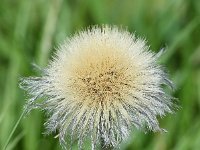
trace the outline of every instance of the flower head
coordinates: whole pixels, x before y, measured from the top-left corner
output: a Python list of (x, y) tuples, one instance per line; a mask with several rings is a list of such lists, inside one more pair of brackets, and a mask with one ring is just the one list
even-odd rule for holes
[(154, 131), (160, 131), (161, 129), (156, 116), (163, 116), (167, 112), (172, 112), (172, 98), (164, 92), (162, 86), (163, 84), (171, 86), (171, 82), (160, 66), (156, 63), (158, 55), (150, 51), (144, 40), (137, 38), (132, 34), (122, 29), (115, 27), (103, 26), (105, 27), (93, 27), (85, 31), (79, 32), (72, 37), (66, 40), (66, 42), (59, 47), (53, 59), (44, 70), (41, 77), (31, 77), (23, 79), (22, 84), (23, 88), (28, 91), (30, 98), (27, 105), (26, 110), (30, 110), (34, 108), (40, 108), (46, 110), (49, 117), (45, 125), (48, 132), (58, 132), (58, 136), (63, 146), (67, 146), (66, 136), (71, 135), (72, 141), (77, 138), (80, 148), (85, 138), (90, 136), (93, 150), (101, 140), (105, 146), (117, 147), (121, 141), (127, 138), (133, 126), (139, 129), (148, 129)]

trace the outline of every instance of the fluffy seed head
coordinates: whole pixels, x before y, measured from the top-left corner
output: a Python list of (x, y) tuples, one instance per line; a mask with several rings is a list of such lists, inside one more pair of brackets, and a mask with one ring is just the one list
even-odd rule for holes
[(101, 142), (105, 146), (118, 147), (120, 142), (128, 137), (132, 126), (141, 129), (146, 129), (157, 131), (161, 130), (158, 123), (157, 116), (163, 116), (167, 112), (171, 112), (172, 98), (163, 91), (162, 86), (164, 84), (171, 86), (171, 82), (167, 77), (160, 66), (156, 63), (158, 56), (150, 51), (144, 40), (138, 38), (126, 31), (115, 27), (103, 26), (105, 27), (94, 27), (85, 31), (81, 32), (66, 40), (66, 42), (59, 47), (53, 59), (43, 71), (42, 77), (30, 77), (22, 80), (22, 87), (29, 92), (30, 98), (26, 106), (26, 112), (35, 108), (45, 109), (49, 117), (45, 125), (48, 132), (57, 132), (62, 146), (66, 148), (66, 146), (71, 143), (67, 142), (67, 135), (71, 136), (71, 141), (78, 139), (80, 149), (84, 141), (85, 137), (91, 137), (92, 149)]

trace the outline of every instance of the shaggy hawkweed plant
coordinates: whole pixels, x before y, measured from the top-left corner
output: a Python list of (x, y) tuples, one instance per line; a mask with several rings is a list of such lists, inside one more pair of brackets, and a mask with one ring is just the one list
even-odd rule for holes
[[(157, 116), (163, 116), (167, 113), (172, 113), (172, 97), (167, 94), (163, 91), (163, 85), (173, 86), (161, 66), (157, 64), (157, 60), (160, 54), (156, 54), (151, 51), (144, 40), (139, 38), (125, 30), (114, 27), (107, 26), (99, 27), (95, 26), (87, 30), (79, 32), (72, 37), (67, 39), (64, 43), (60, 45), (52, 60), (46, 68), (42, 70), (42, 75), (39, 77), (32, 77), (24, 78), (21, 82), (22, 88), (28, 92), (30, 98), (27, 102), (25, 109), (26, 113), (35, 108), (39, 108), (46, 111), (48, 118), (45, 124), (48, 133), (55, 132), (63, 148), (68, 148), (76, 139), (81, 150), (86, 138), (91, 138), (91, 148), (95, 150), (99, 144), (103, 149), (112, 148), (119, 148), (119, 144), (128, 137), (133, 127), (144, 130), (162, 131), (157, 120)], [(66, 140), (69, 135), (70, 140)]]

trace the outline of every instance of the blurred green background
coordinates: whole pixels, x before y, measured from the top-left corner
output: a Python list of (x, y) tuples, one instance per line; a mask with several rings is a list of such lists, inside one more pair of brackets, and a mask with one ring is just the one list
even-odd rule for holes
[[(0, 150), (4, 146), (10, 133), (22, 112), (26, 97), (23, 91), (18, 87), (19, 78), (23, 76), (37, 75), (30, 63), (35, 63), (41, 66), (45, 66), (52, 53), (55, 51), (55, 47), (67, 37), (72, 35), (78, 30), (94, 24), (109, 24), (127, 27), (130, 32), (136, 32), (137, 36), (146, 38), (153, 51), (159, 51), (162, 47), (166, 47), (166, 52), (161, 59), (161, 63), (164, 64), (169, 71), (171, 78), (176, 85), (176, 91), (172, 94), (178, 98), (181, 107), (176, 114), (167, 116), (159, 119), (161, 127), (167, 129), (169, 133), (144, 133), (140, 131), (135, 131), (128, 141), (122, 145), (121, 149), (130, 150), (138, 150), (142, 149), (149, 150), (199, 150), (200, 148), (200, 0), (103, 0), (0, 0)], [(37, 110), (33, 110), (30, 115), (21, 121), (10, 141), (7, 150), (57, 150), (61, 149), (57, 139), (54, 139), (54, 135), (43, 136), (44, 129), (43, 125), (45, 118), (44, 113)], [(88, 149), (88, 143), (85, 143), (85, 149)], [(78, 146), (74, 144), (74, 150)]]

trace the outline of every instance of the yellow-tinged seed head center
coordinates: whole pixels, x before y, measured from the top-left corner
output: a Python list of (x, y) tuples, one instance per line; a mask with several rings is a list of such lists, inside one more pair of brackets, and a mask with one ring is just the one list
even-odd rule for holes
[(130, 70), (131, 68), (130, 64), (126, 58), (116, 50), (108, 50), (102, 49), (102, 52), (97, 52), (93, 51), (93, 52), (84, 53), (78, 58), (79, 62), (73, 65), (75, 65), (71, 71), (72, 74), (70, 79), (71, 83), (70, 89), (78, 96), (77, 99), (82, 100), (86, 102), (98, 102), (118, 100), (122, 99), (130, 92), (128, 92), (131, 88), (132, 75)]

